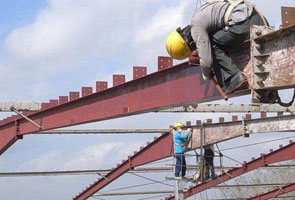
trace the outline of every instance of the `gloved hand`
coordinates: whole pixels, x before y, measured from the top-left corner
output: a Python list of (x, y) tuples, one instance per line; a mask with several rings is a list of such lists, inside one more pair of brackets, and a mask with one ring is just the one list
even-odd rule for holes
[(196, 50), (194, 50), (189, 58), (189, 64), (192, 65), (199, 65), (200, 64), (200, 60), (198, 55), (198, 51)]
[(188, 127), (187, 132), (191, 133), (193, 131), (191, 130), (193, 129), (189, 128)]

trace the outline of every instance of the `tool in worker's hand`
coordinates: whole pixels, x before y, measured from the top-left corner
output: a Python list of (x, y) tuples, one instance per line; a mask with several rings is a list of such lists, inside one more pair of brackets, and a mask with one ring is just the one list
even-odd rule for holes
[(227, 101), (228, 99), (228, 97), (223, 90), (220, 85), (219, 85), (214, 77), (211, 78), (211, 79), (214, 83), (217, 90), (222, 97), (223, 99)]

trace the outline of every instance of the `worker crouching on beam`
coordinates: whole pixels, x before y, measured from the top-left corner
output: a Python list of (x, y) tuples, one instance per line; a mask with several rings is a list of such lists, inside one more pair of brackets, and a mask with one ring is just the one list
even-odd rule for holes
[(248, 82), (246, 76), (240, 71), (238, 67), (227, 53), (226, 50), (240, 44), (244, 41), (250, 39), (250, 25), (262, 25), (269, 26), (266, 20), (249, 0), (221, 0), (203, 4), (197, 11), (192, 18), (191, 25), (189, 25), (184, 28), (179, 28), (171, 33), (167, 39), (166, 44), (166, 48), (170, 56), (173, 58), (181, 60), (189, 57), (192, 64), (200, 64), (202, 72), (203, 79), (208, 80), (216, 75), (217, 82), (227, 94), (231, 93), (237, 90), (248, 88)]
[(175, 169), (175, 179), (180, 179), (186, 176), (186, 162), (184, 153), (185, 153), (187, 143), (190, 138), (192, 129), (187, 129), (187, 131), (184, 131), (183, 128), (184, 126), (182, 122), (176, 122), (173, 129), (174, 151), (175, 156), (176, 160)]

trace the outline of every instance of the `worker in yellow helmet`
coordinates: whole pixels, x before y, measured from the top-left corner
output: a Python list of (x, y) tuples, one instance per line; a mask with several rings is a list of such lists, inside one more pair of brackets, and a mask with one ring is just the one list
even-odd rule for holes
[(186, 149), (185, 144), (188, 140), (190, 137), (191, 133), (191, 129), (186, 130), (188, 131), (183, 131), (184, 126), (182, 122), (176, 122), (173, 129), (174, 129), (173, 133), (174, 147), (174, 152), (176, 160), (175, 171), (175, 179), (180, 179), (183, 177), (185, 177), (186, 171), (186, 163), (185, 156), (184, 154)]
[[(240, 44), (250, 38), (250, 25), (268, 25), (266, 20), (249, 0), (221, 0), (203, 4), (195, 13), (190, 25), (182, 29), (180, 28), (170, 34), (166, 41), (166, 47), (167, 51), (171, 57), (181, 60), (190, 57), (196, 64), (200, 64), (204, 81), (205, 80), (210, 80), (215, 74), (219, 84), (224, 90), (227, 93), (231, 93), (248, 87), (248, 82), (244, 74), (239, 69), (233, 61), (227, 54), (226, 50)], [(194, 54), (194, 56), (192, 52), (198, 52)]]

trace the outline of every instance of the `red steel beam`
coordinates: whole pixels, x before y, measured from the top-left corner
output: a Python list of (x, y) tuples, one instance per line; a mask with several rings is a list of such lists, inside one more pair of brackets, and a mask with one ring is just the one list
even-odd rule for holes
[(265, 193), (256, 195), (258, 196), (248, 198), (247, 200), (266, 200), (281, 196), (281, 195), (286, 194), (290, 192), (291, 192), (295, 191), (295, 183), (291, 183), (293, 184), (289, 184), (277, 189), (267, 192), (268, 193)]
[[(205, 182), (202, 183), (188, 189), (188, 191), (184, 192), (184, 197), (186, 198), (218, 185), (231, 179), (239, 176), (261, 167), (266, 166), (269, 164), (295, 159), (295, 146), (293, 141), (290, 141), (290, 144), (284, 147), (282, 145), (278, 150), (274, 151), (271, 149), (269, 154), (262, 154), (261, 157), (260, 157), (249, 162), (244, 162), (243, 166), (242, 167), (233, 169), (229, 171), (218, 176), (216, 180)], [(174, 196), (171, 196), (166, 198), (166, 200), (175, 200)]]
[[(70, 101), (66, 103), (46, 109), (34, 114), (29, 115), (30, 118), (43, 127), (43, 130), (47, 130), (98, 121), (144, 113), (174, 106), (179, 106), (188, 103), (196, 103), (209, 101), (220, 98), (217, 91), (215, 90), (214, 83), (210, 81), (202, 81), (200, 69), (198, 66), (191, 66), (187, 63), (183, 63), (148, 75), (138, 79), (130, 81), (114, 87)], [(24, 119), (18, 117), (0, 125), (0, 154), (10, 147), (16, 140), (24, 135), (39, 131), (37, 128)], [(17, 129), (15, 124), (18, 124)]]
[(171, 156), (174, 152), (173, 147), (173, 141), (172, 134), (168, 132), (157, 138), (151, 143), (147, 143), (147, 147), (141, 147), (139, 152), (137, 152), (132, 156), (125, 160), (113, 170), (105, 176), (97, 181), (96, 181), (82, 192), (73, 199), (78, 200), (86, 199), (90, 197), (98, 191), (109, 184), (113, 181), (118, 178), (129, 170), (133, 169), (135, 167), (149, 163), (158, 160)]

